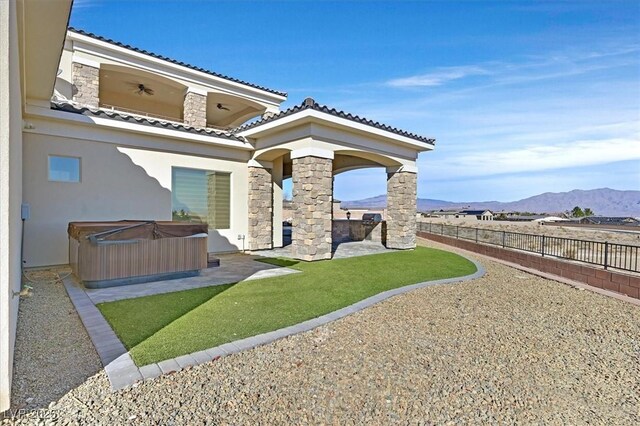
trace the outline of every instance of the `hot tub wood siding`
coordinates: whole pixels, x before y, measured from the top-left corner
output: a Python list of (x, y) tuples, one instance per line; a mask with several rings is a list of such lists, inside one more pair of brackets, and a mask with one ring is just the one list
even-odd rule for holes
[(199, 270), (207, 268), (207, 237), (182, 237), (178, 238), (144, 239), (122, 242), (112, 242), (93, 244), (88, 240), (78, 241), (70, 238), (70, 261), (75, 274), (81, 281), (102, 281), (144, 276), (148, 276), (178, 272)]

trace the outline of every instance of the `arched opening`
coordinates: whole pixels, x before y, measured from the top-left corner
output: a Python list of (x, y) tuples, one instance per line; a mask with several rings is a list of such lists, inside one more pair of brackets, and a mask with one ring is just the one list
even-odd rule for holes
[[(398, 162), (390, 158), (377, 154), (351, 150), (334, 151), (334, 157), (332, 161), (333, 201), (331, 208), (333, 250), (334, 254), (341, 244), (361, 241), (370, 248), (377, 244), (382, 250), (384, 239), (383, 222), (386, 215), (385, 205), (386, 183), (386, 167), (399, 166)], [(284, 247), (291, 244), (294, 231), (296, 210), (301, 207), (294, 202), (295, 185), (291, 178), (292, 167), (289, 153), (281, 154), (283, 162), (282, 205), (283, 234), (282, 239)], [(341, 201), (352, 201), (363, 198), (371, 198), (371, 205), (343, 205)]]
[(137, 69), (108, 64), (102, 64), (99, 73), (99, 104), (101, 108), (109, 109), (167, 120), (180, 122), (183, 120), (184, 96), (187, 88), (182, 84), (168, 78)]
[(249, 120), (263, 114), (266, 110), (265, 106), (253, 101), (243, 98), (222, 93), (214, 92), (207, 93), (207, 127), (226, 129), (237, 127)]

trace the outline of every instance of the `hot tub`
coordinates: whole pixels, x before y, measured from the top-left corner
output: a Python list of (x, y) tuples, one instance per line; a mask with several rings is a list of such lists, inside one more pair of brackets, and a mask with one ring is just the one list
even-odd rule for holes
[(207, 246), (208, 226), (204, 224), (177, 222), (133, 221), (118, 221), (116, 222), (72, 222), (68, 225), (70, 265), (75, 276), (88, 288), (98, 288), (177, 278), (196, 275), (207, 266)]

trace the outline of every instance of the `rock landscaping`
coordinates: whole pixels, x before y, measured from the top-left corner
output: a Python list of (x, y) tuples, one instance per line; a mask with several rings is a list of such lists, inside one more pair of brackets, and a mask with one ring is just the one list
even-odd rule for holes
[[(43, 392), (40, 401), (54, 401), (49, 407), (61, 416), (62, 424), (401, 424), (495, 423), (610, 424), (640, 424), (640, 311), (637, 306), (535, 276), (483, 259), (488, 274), (474, 281), (426, 288), (393, 298), (335, 322), (274, 343), (145, 382), (113, 394), (103, 371), (93, 376), (58, 399), (58, 394)], [(64, 368), (41, 365), (30, 367), (27, 351), (33, 341), (20, 337), (16, 357), (16, 370), (26, 377), (54, 367), (60, 381), (79, 370), (75, 350)], [(68, 335), (83, 335), (80, 324), (65, 323)], [(49, 318), (34, 315), (30, 328), (44, 327)], [(37, 415), (31, 414), (5, 423), (32, 424)], [(30, 317), (36, 306), (28, 300), (20, 314)], [(55, 285), (40, 294), (57, 294)], [(25, 398), (18, 385), (14, 397)], [(59, 337), (47, 333), (48, 343)], [(87, 339), (75, 343), (86, 349)]]

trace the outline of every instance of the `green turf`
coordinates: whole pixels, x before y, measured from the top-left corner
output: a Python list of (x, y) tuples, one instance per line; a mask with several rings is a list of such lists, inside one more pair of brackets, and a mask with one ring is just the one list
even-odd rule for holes
[(233, 286), (235, 284), (224, 284), (226, 285), (215, 286), (156, 295), (99, 304), (97, 306), (126, 347), (131, 348), (148, 338), (167, 325), (218, 294)]
[[(288, 259), (266, 259), (268, 263), (280, 265), (288, 264), (302, 273), (242, 282), (221, 291), (215, 291), (218, 287), (187, 291), (100, 304), (100, 309), (122, 339), (139, 366), (216, 346), (228, 342), (292, 325), (333, 311), (387, 290), (420, 282), (472, 274), (476, 269), (473, 263), (455, 254), (430, 248), (419, 247), (414, 250), (316, 262), (299, 262)], [(213, 292), (207, 299), (206, 290)]]

